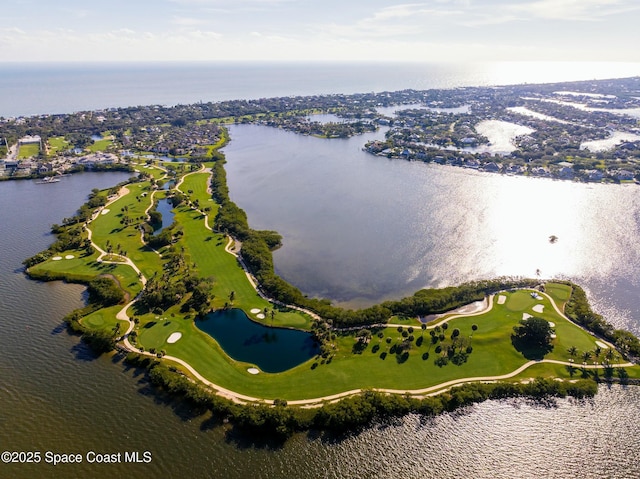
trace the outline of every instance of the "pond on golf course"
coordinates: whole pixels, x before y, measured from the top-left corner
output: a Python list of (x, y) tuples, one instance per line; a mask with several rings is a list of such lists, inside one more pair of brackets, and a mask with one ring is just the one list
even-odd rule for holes
[(253, 321), (240, 309), (219, 310), (208, 314), (204, 320), (200, 320), (195, 323), (198, 328), (213, 337), (230, 357), (238, 361), (254, 364), (265, 372), (274, 373), (286, 371), (312, 358), (319, 353), (318, 344), (310, 333), (298, 330), (268, 327)]

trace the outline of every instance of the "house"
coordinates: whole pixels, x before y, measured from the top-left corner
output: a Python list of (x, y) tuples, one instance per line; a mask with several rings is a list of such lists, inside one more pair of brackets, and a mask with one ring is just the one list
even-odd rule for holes
[(483, 166), (484, 171), (491, 172), (499, 172), (500, 170), (500, 166), (494, 162), (490, 162), (486, 164)]
[(558, 172), (557, 174), (559, 178), (566, 179), (570, 179), (574, 178), (575, 174), (573, 168), (569, 167), (562, 167)]
[(597, 182), (602, 180), (604, 176), (603, 172), (600, 170), (586, 170), (588, 182), (589, 181), (593, 181)]
[(633, 172), (626, 170), (618, 170), (615, 176), (616, 179), (620, 181), (630, 181), (634, 179), (634, 175)]

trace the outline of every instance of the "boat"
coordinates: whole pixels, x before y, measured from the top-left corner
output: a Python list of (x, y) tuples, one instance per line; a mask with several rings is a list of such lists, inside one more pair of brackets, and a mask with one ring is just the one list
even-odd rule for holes
[(47, 184), (60, 182), (60, 179), (54, 178), (56, 177), (50, 176), (52, 177), (47, 177), (42, 179), (41, 181), (37, 181), (36, 184)]

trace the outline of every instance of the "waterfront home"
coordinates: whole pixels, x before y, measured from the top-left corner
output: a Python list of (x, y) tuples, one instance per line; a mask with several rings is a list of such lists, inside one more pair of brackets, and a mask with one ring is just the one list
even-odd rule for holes
[(603, 172), (600, 170), (586, 170), (588, 182), (589, 181), (593, 181), (597, 182), (602, 180), (604, 176)]

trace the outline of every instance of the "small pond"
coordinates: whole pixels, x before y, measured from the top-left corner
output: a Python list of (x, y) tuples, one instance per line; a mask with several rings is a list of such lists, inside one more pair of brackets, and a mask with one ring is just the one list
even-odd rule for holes
[(276, 373), (286, 371), (310, 359), (319, 353), (318, 345), (311, 334), (303, 331), (268, 327), (250, 320), (242, 310), (234, 309), (217, 311), (206, 316), (206, 319), (196, 321), (196, 327), (213, 337), (230, 357), (236, 360), (257, 365), (263, 372)]
[(157, 229), (154, 230), (153, 235), (157, 235), (165, 228), (169, 226), (173, 223), (174, 219), (173, 207), (168, 199), (160, 199), (155, 209), (162, 214), (162, 222)]

